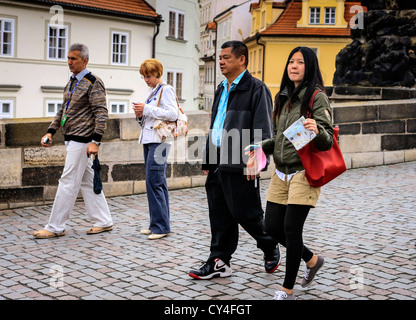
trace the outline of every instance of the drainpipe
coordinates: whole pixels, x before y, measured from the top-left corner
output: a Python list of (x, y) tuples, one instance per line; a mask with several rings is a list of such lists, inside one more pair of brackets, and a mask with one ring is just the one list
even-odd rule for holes
[(214, 56), (214, 93), (216, 90), (217, 86), (216, 82), (216, 78), (217, 72), (216, 73), (217, 67), (217, 59), (216, 61), (217, 56), (217, 52), (218, 38), (217, 40), (218, 34), (218, 25), (214, 18), (213, 22), (214, 22), (216, 26), (215, 29), (215, 39)]
[(262, 64), (262, 82), (264, 82), (265, 74), (265, 45), (259, 42), (261, 36), (259, 32), (257, 32), (255, 36), (256, 38), (256, 43), (261, 46), (263, 47), (263, 51)]
[(156, 38), (159, 33), (160, 29), (160, 25), (163, 20), (161, 15), (158, 15), (156, 19), (156, 32), (153, 37), (153, 43), (152, 54), (152, 58), (155, 58), (156, 44)]

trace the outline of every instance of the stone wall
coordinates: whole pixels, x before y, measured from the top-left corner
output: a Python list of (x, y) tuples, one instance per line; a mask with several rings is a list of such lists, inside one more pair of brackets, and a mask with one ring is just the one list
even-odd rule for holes
[(332, 103), (334, 120), (335, 124), (339, 125), (340, 131), (339, 143), (346, 162), (347, 168), (355, 168), (389, 164), (410, 161), (416, 161), (416, 99), (403, 99), (404, 100), (342, 102)]
[[(340, 125), (340, 144), (348, 168), (355, 168), (416, 160), (416, 99), (404, 99), (396, 101), (374, 101), (336, 102), (332, 104), (335, 124)], [(51, 122), (51, 118), (37, 118), (35, 119), (22, 119), (0, 120), (0, 209), (52, 203), (57, 189), (58, 182), (64, 166), (65, 152), (62, 133), (55, 134), (53, 147), (48, 148), (40, 147), (40, 140)], [(130, 195), (145, 192), (143, 155), (142, 146), (138, 145), (139, 127), (132, 115), (110, 118), (100, 151), (99, 158), (103, 167), (101, 173), (106, 196)], [(190, 127), (189, 136), (180, 139), (173, 144), (168, 161), (167, 177), (169, 189), (203, 186), (206, 177), (202, 174), (200, 165), (201, 149), (204, 145), (210, 122), (210, 114), (203, 111), (188, 112)], [(262, 173), (262, 178), (270, 178), (274, 166), (269, 166), (268, 171)]]
[[(40, 139), (46, 132), (52, 118), (36, 118), (34, 119), (6, 119), (0, 120), (0, 209), (36, 204), (51, 203), (54, 199), (58, 184), (64, 165), (66, 154), (62, 132), (58, 132), (54, 137), (53, 146), (46, 148), (40, 147)], [(133, 115), (110, 117), (100, 150), (99, 157), (102, 167), (101, 173), (104, 191), (107, 196), (127, 195), (145, 192), (143, 151), (142, 146), (138, 144), (140, 129)], [(189, 135), (178, 140), (173, 144), (168, 161), (167, 175), (169, 188), (173, 189), (203, 185), (205, 178), (200, 168), (200, 150), (195, 150), (192, 146), (201, 145), (205, 138), (210, 122), (210, 114), (203, 111), (186, 112), (189, 118)]]

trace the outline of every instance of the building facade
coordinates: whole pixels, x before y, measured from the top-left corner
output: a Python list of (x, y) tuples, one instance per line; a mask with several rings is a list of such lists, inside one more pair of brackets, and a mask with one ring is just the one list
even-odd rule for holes
[(199, 0), (146, 0), (161, 16), (163, 20), (160, 25), (156, 39), (155, 46), (155, 57), (163, 63), (164, 69), (163, 80), (175, 87), (178, 98), (182, 109), (187, 110), (198, 110), (199, 88), (199, 49), (200, 38), (199, 31), (200, 19)]
[(216, 87), (224, 80), (219, 68), (219, 64), (218, 57), (223, 43), (230, 40), (238, 40), (242, 41), (250, 36), (250, 23), (251, 19), (250, 4), (257, 1), (251, 0), (200, 0), (201, 20), (200, 30), (201, 38), (201, 48), (200, 57), (201, 61), (200, 70), (200, 109), (204, 109), (208, 110), (211, 108)]
[(274, 95), (278, 92), (286, 61), (290, 52), (297, 46), (307, 46), (314, 50), (317, 55), (325, 85), (331, 87), (335, 68), (335, 59), (340, 50), (352, 41), (350, 37), (350, 21), (355, 15), (357, 9), (362, 4), (358, 1), (334, 0), (323, 1), (319, 0), (291, 0), (279, 1), (261, 0), (251, 6), (252, 20), (250, 36), (245, 41), (249, 49), (250, 60), (249, 69), (252, 74), (266, 83)]
[(131, 102), (145, 99), (148, 88), (140, 77), (139, 68), (141, 61), (152, 56), (153, 49), (153, 40), (160, 17), (150, 5), (143, 0), (135, 1), (128, 0), (100, 1), (64, 0), (60, 1), (0, 1), (0, 37), (1, 41), (0, 62), (0, 118), (30, 118), (54, 116), (62, 101), (63, 89), (71, 75), (67, 65), (67, 56), (69, 45), (77, 42), (84, 43), (89, 47), (90, 57), (87, 68), (104, 80), (107, 91), (107, 103), (110, 114), (132, 113)]

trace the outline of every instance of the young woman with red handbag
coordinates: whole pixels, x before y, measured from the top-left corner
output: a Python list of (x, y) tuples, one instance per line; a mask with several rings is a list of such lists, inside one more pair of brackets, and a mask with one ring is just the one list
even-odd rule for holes
[[(311, 186), (306, 179), (303, 165), (293, 144), (283, 135), (284, 131), (302, 116), (308, 119), (304, 122), (304, 127), (316, 133), (316, 137), (311, 142), (320, 150), (330, 150), (333, 144), (333, 136), (334, 132), (331, 121), (331, 112), (329, 100), (326, 94), (316, 55), (312, 50), (306, 47), (297, 47), (289, 55), (282, 80), (280, 89), (275, 98), (275, 106), (272, 119), (274, 131), (273, 137), (260, 143), (265, 155), (273, 155), (276, 170), (272, 177), (266, 198), (267, 202), (265, 214), (266, 231), (286, 248), (286, 272), (282, 288), (275, 295), (274, 300), (295, 300), (293, 290), (301, 260), (305, 260), (306, 266), (305, 275), (301, 282), (302, 287), (308, 286), (312, 281), (316, 273), (324, 263), (324, 258), (315, 254), (304, 245), (302, 237), (304, 223), (311, 208), (315, 207), (320, 193), (320, 187), (316, 188)], [(313, 106), (311, 118), (307, 118), (309, 105), (313, 96)], [(249, 174), (248, 179), (253, 178)], [(314, 95), (317, 90), (321, 91)]]

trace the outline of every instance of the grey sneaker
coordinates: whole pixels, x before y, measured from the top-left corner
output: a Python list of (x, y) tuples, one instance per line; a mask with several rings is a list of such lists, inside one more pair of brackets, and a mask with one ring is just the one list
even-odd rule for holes
[(318, 256), (318, 258), (317, 262), (315, 266), (311, 268), (307, 268), (309, 267), (305, 266), (305, 271), (304, 276), (301, 282), (301, 286), (304, 287), (305, 287), (309, 286), (312, 282), (315, 276), (319, 269), (323, 266), (325, 261), (324, 257)]
[(296, 300), (296, 296), (293, 294), (289, 294), (284, 291), (276, 291), (275, 293), (275, 297), (274, 295), (273, 300)]

